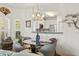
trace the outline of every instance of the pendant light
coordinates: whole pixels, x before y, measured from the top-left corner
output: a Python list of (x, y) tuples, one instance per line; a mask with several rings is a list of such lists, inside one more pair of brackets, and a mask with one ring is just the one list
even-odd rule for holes
[(44, 15), (41, 13), (39, 9), (40, 9), (39, 6), (39, 4), (37, 4), (37, 9), (35, 10), (33, 10), (32, 19), (38, 21), (39, 20), (43, 20)]

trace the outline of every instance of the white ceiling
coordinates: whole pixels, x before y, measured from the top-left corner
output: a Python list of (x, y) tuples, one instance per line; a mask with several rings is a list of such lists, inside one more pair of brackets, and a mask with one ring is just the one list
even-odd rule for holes
[[(37, 5), (37, 3), (0, 3), (0, 6), (3, 6), (1, 5), (5, 6), (16, 7), (14, 8), (18, 7), (17, 8), (23, 7), (21, 8), (29, 7), (33, 7)], [(42, 7), (49, 7), (47, 6), (51, 7), (63, 5), (61, 6), (69, 5), (73, 5), (71, 6), (75, 5), (73, 6), (79, 5), (79, 3), (39, 3), (39, 6)]]
[(33, 11), (33, 7), (35, 9), (37, 9), (38, 4), (39, 6), (40, 11), (54, 11), (58, 10), (61, 5), (62, 4), (52, 3), (38, 3), (40, 4), (32, 3), (3, 3), (1, 4), (0, 2), (0, 6), (5, 6), (11, 8), (17, 8), (24, 9), (22, 8), (27, 9), (32, 9)]
[[(79, 3), (68, 3), (70, 4), (66, 3), (39, 3), (39, 8), (42, 9), (52, 9), (50, 10), (54, 9), (58, 9), (62, 7), (78, 7), (79, 5)], [(12, 8), (36, 8), (37, 6), (37, 4), (35, 3), (0, 3), (0, 6), (6, 6)]]
[[(37, 5), (37, 3), (0, 3), (1, 7), (2, 5), (5, 6), (9, 6), (14, 8), (18, 7), (16, 8), (23, 8), (32, 7), (30, 8), (38, 6)], [(59, 5), (55, 3), (56, 4), (52, 3), (39, 3), (40, 8), (41, 7), (50, 6), (50, 7), (54, 5)]]
[[(39, 2), (39, 7), (40, 11), (55, 11), (61, 13), (59, 14), (64, 13), (62, 14), (66, 13), (70, 13), (72, 12), (76, 13), (74, 12), (79, 12), (79, 3), (40, 3)], [(33, 8), (37, 8), (37, 6), (38, 4), (34, 3), (0, 3), (0, 6), (6, 6), (10, 8), (16, 8), (17, 9), (18, 8), (27, 10), (26, 9), (30, 10), (28, 9), (31, 9), (33, 10)]]
[[(39, 3), (39, 8), (42, 10), (57, 10), (58, 9), (59, 10), (63, 8), (63, 9), (66, 8), (72, 8), (70, 7), (75, 8), (77, 8), (75, 7), (79, 8), (79, 3), (68, 3), (70, 4), (66, 3)], [(28, 9), (33, 8), (31, 9), (36, 8), (37, 8), (37, 4), (35, 3), (0, 3), (0, 6), (6, 6), (12, 8), (26, 8)]]

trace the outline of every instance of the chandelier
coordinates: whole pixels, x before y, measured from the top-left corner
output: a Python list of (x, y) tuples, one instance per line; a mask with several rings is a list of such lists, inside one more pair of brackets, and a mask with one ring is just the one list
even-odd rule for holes
[(40, 12), (39, 8), (39, 4), (37, 4), (37, 9), (33, 11), (32, 18), (34, 20), (43, 20), (44, 15)]

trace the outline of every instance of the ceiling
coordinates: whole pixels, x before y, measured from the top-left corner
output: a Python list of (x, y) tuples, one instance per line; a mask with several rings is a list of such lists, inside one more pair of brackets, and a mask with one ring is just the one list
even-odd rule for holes
[[(79, 3), (39, 3), (39, 6), (40, 11), (44, 12), (42, 11), (46, 12), (44, 11), (55, 11), (59, 13), (64, 13), (62, 14), (67, 13), (75, 12), (73, 13), (78, 12), (79, 12)], [(0, 6), (6, 6), (10, 8), (14, 8), (15, 9), (16, 8), (17, 9), (21, 8), (19, 9), (23, 9), (28, 10), (26, 9), (31, 10), (29, 9), (33, 10), (33, 8), (37, 8), (38, 3), (37, 5), (37, 3), (0, 3)]]
[(49, 7), (53, 6), (66, 5), (79, 5), (79, 3), (0, 3), (0, 6), (4, 5), (12, 7), (19, 7), (17, 8), (24, 7), (22, 8), (27, 7), (33, 7), (38, 4), (39, 4), (40, 7), (51, 6)]
[[(56, 10), (61, 8), (62, 7), (70, 7), (68, 6), (72, 7), (76, 7), (79, 6), (79, 4), (77, 3), (39, 3), (39, 7), (41, 9), (47, 9), (52, 10), (56, 9)], [(37, 3), (0, 3), (0, 6), (6, 6), (12, 8), (30, 8), (28, 9), (33, 8), (37, 8), (38, 3), (37, 5)]]
[[(63, 8), (68, 8), (73, 7), (71, 8), (76, 7), (78, 8), (79, 4), (79, 3), (39, 3), (39, 7), (41, 10), (60, 10), (61, 8), (65, 9)], [(6, 6), (12, 8), (24, 8), (28, 9), (33, 8), (31, 9), (36, 8), (37, 8), (38, 3), (37, 5), (37, 3), (0, 3), (0, 6)]]
[[(18, 7), (16, 8), (25, 8), (29, 7), (30, 8), (38, 6), (37, 5), (37, 3), (0, 3), (0, 6), (9, 6), (14, 8)], [(41, 7), (50, 6), (50, 7), (54, 5), (54, 6), (59, 4), (53, 3), (39, 3), (40, 8)]]

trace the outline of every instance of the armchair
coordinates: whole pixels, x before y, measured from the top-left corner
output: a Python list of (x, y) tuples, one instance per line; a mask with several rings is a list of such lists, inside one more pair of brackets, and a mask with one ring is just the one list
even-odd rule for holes
[(51, 38), (51, 40), (50, 38), (51, 42), (47, 44), (40, 48), (40, 52), (44, 54), (42, 55), (49, 56), (54, 56), (56, 51), (56, 46), (57, 42), (56, 38)]

